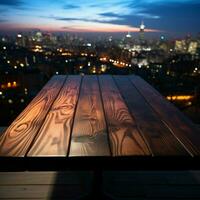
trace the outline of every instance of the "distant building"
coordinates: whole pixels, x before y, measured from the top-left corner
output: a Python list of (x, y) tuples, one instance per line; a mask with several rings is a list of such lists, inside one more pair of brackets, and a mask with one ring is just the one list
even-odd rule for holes
[(39, 32), (36, 32), (35, 37), (36, 42), (42, 42), (43, 36), (43, 35), (41, 31), (37, 31)]
[(139, 37), (140, 40), (143, 44), (145, 37), (144, 39), (145, 27), (144, 22), (142, 21), (140, 26), (140, 30)]
[(127, 33), (126, 38), (131, 38), (132, 37), (129, 31), (128, 34)]
[(186, 41), (184, 40), (176, 40), (175, 43), (175, 51), (179, 52), (180, 53), (186, 53), (188, 48), (187, 47)]
[(27, 37), (23, 35), (20, 33), (18, 33), (16, 39), (16, 45), (19, 46), (26, 47), (27, 45), (27, 41), (28, 41)]
[(197, 52), (198, 43), (194, 41), (193, 41), (191, 42), (190, 43), (188, 49), (188, 53), (192, 54), (196, 54)]
[(123, 44), (124, 48), (129, 49), (130, 49), (133, 44), (132, 35), (130, 33), (129, 31), (124, 38), (123, 40), (124, 46)]

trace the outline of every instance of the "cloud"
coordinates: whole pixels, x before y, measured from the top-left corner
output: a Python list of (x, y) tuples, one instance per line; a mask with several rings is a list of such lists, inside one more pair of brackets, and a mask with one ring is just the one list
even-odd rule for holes
[(150, 21), (149, 22), (153, 27), (158, 28), (158, 27), (167, 31), (185, 33), (191, 32), (196, 31), (194, 32), (199, 32), (200, 22), (200, 11), (199, 13), (200, 7), (200, 2), (191, 1), (190, 4), (188, 0), (184, 2), (179, 2), (171, 4), (159, 4), (149, 8), (149, 12), (155, 15), (159, 15), (160, 19), (156, 22)]
[(145, 5), (144, 7), (144, 2), (143, 4), (139, 3), (137, 3), (133, 0), (131, 1), (127, 1), (127, 3), (123, 5), (126, 6), (128, 10), (126, 11), (128, 12), (106, 12), (100, 13), (101, 16), (106, 17), (118, 17), (118, 20), (120, 17), (122, 21), (123, 20), (128, 17), (136, 17), (134, 16), (141, 17), (143, 19), (147, 19), (145, 18), (152, 19), (159, 19), (160, 17), (159, 15), (155, 15), (151, 13), (148, 12), (148, 7), (147, 9)]
[(105, 13), (100, 13), (101, 16), (105, 16), (108, 17), (106, 16), (111, 17), (121, 17), (121, 15), (119, 14), (114, 13), (110, 12), (103, 12)]
[(5, 19), (0, 19), (0, 23), (3, 23), (8, 21)]
[[(125, 30), (127, 28), (133, 28), (138, 27), (143, 19), (147, 28), (166, 30), (174, 30), (178, 29), (182, 30), (191, 28), (191, 30), (197, 29), (200, 25), (200, 14), (199, 10), (200, 0), (126, 0), (72, 0), (0, 0), (0, 12), (2, 16), (4, 12), (6, 16), (0, 17), (7, 19), (9, 23), (36, 26), (42, 26), (47, 25), (50, 27), (69, 27), (76, 29), (78, 28), (82, 30), (86, 27), (94, 28), (92, 26), (104, 27), (101, 29), (105, 29), (111, 26), (115, 29)], [(1, 9), (8, 10), (1, 13)], [(106, 28), (102, 25), (106, 23)], [(81, 26), (84, 25), (84, 28)]]
[(116, 17), (97, 19), (80, 18), (74, 17), (51, 17), (49, 18), (54, 19), (60, 21), (76, 21), (91, 22), (96, 22), (103, 23), (107, 22), (108, 23), (112, 23), (116, 20), (118, 20), (118, 18)]
[(63, 7), (63, 9), (68, 10), (81, 8), (80, 7), (79, 5), (69, 4), (65, 4)]
[(159, 15), (155, 15), (147, 13), (139, 13), (135, 16), (139, 16), (146, 19), (146, 18), (151, 19), (158, 19), (161, 17)]
[[(66, 31), (70, 31), (87, 32), (129, 32), (127, 31), (134, 32), (138, 32), (139, 30), (139, 28), (135, 27), (133, 27), (125, 25), (112, 24), (106, 23), (88, 22), (83, 23), (83, 22), (81, 23), (77, 21), (73, 21), (73, 23), (67, 26), (63, 26), (62, 29)], [(159, 30), (147, 29), (146, 28), (146, 32), (159, 32)]]
[[(148, 4), (161, 5), (165, 4), (165, 5), (169, 4), (168, 5), (172, 3), (173, 5), (173, 3), (177, 4), (175, 3), (180, 3), (184, 4), (187, 3), (191, 4), (195, 3), (199, 3), (199, 0), (166, 0), (168, 1), (164, 0), (140, 0), (139, 3), (142, 4)], [(133, 0), (130, 2), (134, 3), (137, 1)]]
[(101, 13), (100, 15), (104, 16), (107, 17), (105, 16), (113, 17), (117, 17), (119, 19), (120, 17), (122, 21), (124, 18), (138, 16), (144, 18), (155, 19), (159, 19), (160, 17), (160, 16), (152, 14), (140, 12), (136, 13), (138, 12), (133, 12), (133, 13), (129, 15), (123, 14), (124, 15), (120, 14), (121, 15), (117, 14), (108, 12), (109, 13)]
[(22, 5), (22, 2), (19, 0), (0, 0), (0, 6), (6, 6), (13, 7), (17, 7)]

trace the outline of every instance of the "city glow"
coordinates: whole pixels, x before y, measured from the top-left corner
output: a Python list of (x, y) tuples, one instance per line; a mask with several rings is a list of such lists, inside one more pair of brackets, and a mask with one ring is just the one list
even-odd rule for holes
[(11, 82), (8, 82), (4, 84), (1, 84), (0, 87), (2, 89), (15, 88), (18, 86), (17, 82), (15, 81)]
[(193, 96), (189, 95), (177, 95), (173, 96), (167, 96), (168, 101), (169, 100), (174, 100), (172, 101), (178, 100), (176, 101), (181, 101), (186, 100), (184, 101), (189, 100), (190, 100), (194, 98)]

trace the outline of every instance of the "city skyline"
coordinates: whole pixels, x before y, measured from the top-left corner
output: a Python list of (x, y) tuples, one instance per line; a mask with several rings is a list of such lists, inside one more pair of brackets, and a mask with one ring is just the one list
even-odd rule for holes
[(71, 32), (138, 32), (141, 21), (145, 21), (146, 27), (145, 32), (162, 33), (177, 36), (187, 34), (197, 34), (199, 31), (200, 19), (200, 2), (197, 0), (170, 0), (166, 1), (162, 0), (143, 0), (139, 1), (133, 0), (112, 0), (108, 1), (104, 0), (99, 1), (83, 0), (72, 1), (58, 0), (57, 1), (49, 0), (39, 1), (41, 0), (0, 0), (0, 10), (1, 14), (0, 21), (0, 30), (4, 32), (21, 31), (25, 31), (33, 29), (41, 29), (42, 31)]

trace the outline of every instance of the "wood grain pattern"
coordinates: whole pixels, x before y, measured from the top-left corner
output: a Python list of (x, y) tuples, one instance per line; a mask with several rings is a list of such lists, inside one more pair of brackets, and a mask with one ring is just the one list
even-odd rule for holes
[(72, 127), (72, 122), (74, 115), (75, 108), (77, 103), (79, 93), (79, 89), (81, 82), (81, 76), (68, 76), (67, 80), (64, 85), (47, 116), (41, 128), (33, 145), (28, 154), (28, 156), (66, 156), (68, 151), (69, 143), (70, 136)]
[(79, 99), (77, 107), (75, 116), (73, 129), (72, 134), (71, 143), (69, 156), (106, 156), (110, 155), (110, 152), (108, 144), (106, 126), (103, 110), (102, 103), (100, 95), (98, 82), (96, 76), (84, 76), (82, 83)]
[(61, 88), (66, 77), (64, 76), (55, 76), (50, 80), (34, 99), (9, 127), (0, 139), (0, 156), (25, 156), (26, 152), (41, 126), (48, 111), (58, 94)]
[(25, 199), (27, 200), (31, 198), (36, 199), (42, 198), (47, 199), (80, 199), (85, 193), (80, 185), (75, 185), (71, 184), (73, 185), (26, 185), (4, 186), (0, 186), (0, 199), (9, 199), (9, 200), (14, 198), (19, 199)]
[(31, 172), (33, 171), (27, 171), (23, 172), (0, 172), (0, 186), (21, 185), (67, 185), (82, 184), (86, 181), (87, 186), (92, 180), (92, 172), (78, 171), (64, 171), (66, 172), (60, 171), (49, 171), (45, 172), (37, 171)]
[(105, 112), (106, 117), (108, 126), (109, 134), (111, 145), (112, 153), (114, 156), (133, 155), (149, 155), (150, 153), (144, 141), (137, 128), (135, 120), (131, 116), (128, 109), (121, 96), (111, 76), (99, 76), (99, 80), (102, 94)]
[(153, 88), (146, 82), (140, 78), (136, 76), (130, 76), (131, 81), (145, 98), (155, 111), (157, 112), (159, 116), (173, 132), (175, 136), (185, 147), (189, 151), (191, 155), (200, 155), (200, 135), (199, 133), (192, 124), (179, 110), (164, 98)]
[(159, 119), (159, 117), (149, 105), (145, 100), (143, 96), (139, 93), (128, 78), (126, 75), (126, 77), (122, 76), (115, 76), (114, 78), (123, 97), (132, 115), (135, 119), (138, 127), (141, 131), (139, 132), (143, 133), (143, 135), (154, 156), (163, 155), (188, 155), (189, 157), (189, 154), (174, 136), (170, 131), (166, 125)]

